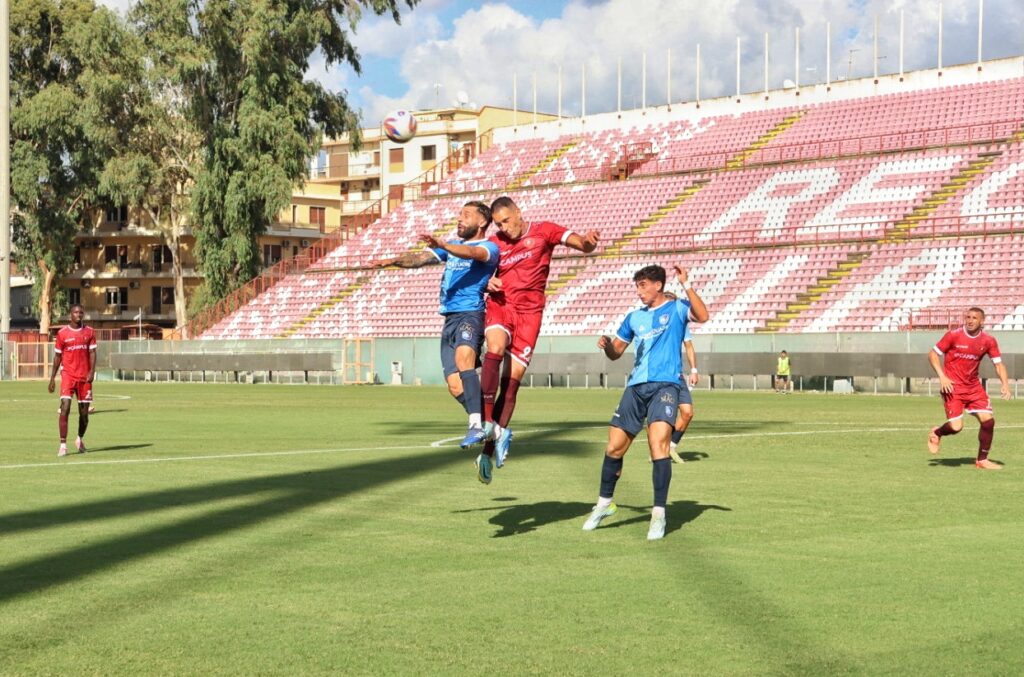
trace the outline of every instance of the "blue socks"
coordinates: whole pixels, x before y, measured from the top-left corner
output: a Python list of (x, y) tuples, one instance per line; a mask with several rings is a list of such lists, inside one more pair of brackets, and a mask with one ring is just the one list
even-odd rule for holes
[(601, 475), (601, 483), (599, 496), (603, 498), (611, 498), (614, 494), (614, 490), (621, 473), (623, 465), (623, 458), (614, 459), (606, 455), (604, 458)]
[(666, 506), (669, 487), (671, 481), (672, 471), (672, 464), (670, 458), (664, 458), (653, 461), (652, 468), (652, 480), (654, 492), (654, 506), (663, 508)]
[(480, 378), (475, 368), (458, 372), (463, 386), (463, 393), (461, 402), (466, 410), (467, 414), (480, 414), (482, 407), (482, 399)]

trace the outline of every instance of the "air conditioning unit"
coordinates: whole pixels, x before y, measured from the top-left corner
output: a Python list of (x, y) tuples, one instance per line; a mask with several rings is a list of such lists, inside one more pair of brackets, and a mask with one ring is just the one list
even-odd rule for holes
[(310, 241), (307, 239), (303, 239), (300, 241), (300, 245), (302, 248), (306, 248), (310, 246)]
[(85, 288), (91, 288), (91, 284), (90, 280), (86, 279), (82, 279), (82, 287)]
[(138, 281), (134, 281), (134, 280), (129, 282), (129, 287), (132, 289), (140, 289), (141, 285), (142, 284)]
[(283, 247), (289, 247), (292, 245), (291, 244), (290, 240), (282, 240), (281, 245)]

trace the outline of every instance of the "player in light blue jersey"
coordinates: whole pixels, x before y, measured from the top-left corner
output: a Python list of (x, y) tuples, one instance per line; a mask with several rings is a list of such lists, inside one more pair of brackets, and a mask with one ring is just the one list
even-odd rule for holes
[[(465, 448), (484, 442), (486, 437), (481, 420), (482, 403), (480, 381), (476, 368), (482, 343), (485, 305), (484, 296), (488, 282), (499, 261), (498, 245), (485, 239), (485, 232), (491, 221), (490, 208), (482, 202), (473, 201), (462, 206), (458, 221), (457, 240), (442, 241), (430, 234), (421, 235), (419, 239), (429, 247), (424, 251), (410, 252), (396, 259), (378, 264), (411, 268), (441, 262), (445, 264), (440, 290), (440, 312), (445, 318), (441, 341), (441, 362), (450, 394), (464, 407), (469, 419), (469, 429), (461, 446)], [(491, 457), (477, 458), (478, 478), (485, 484), (491, 481)]]
[(681, 380), (683, 342), (689, 320), (703, 322), (708, 319), (707, 309), (697, 293), (688, 282), (687, 270), (677, 265), (674, 270), (687, 296), (686, 300), (672, 299), (665, 295), (666, 272), (661, 266), (652, 265), (638, 270), (633, 279), (643, 307), (628, 313), (614, 337), (601, 336), (596, 344), (612, 360), (619, 359), (629, 345), (635, 341), (635, 365), (609, 427), (609, 437), (602, 468), (599, 499), (582, 528), (589, 531), (597, 528), (603, 519), (615, 513), (617, 508), (612, 500), (616, 483), (622, 472), (623, 458), (635, 437), (643, 428), (646, 418), (648, 441), (653, 468), (654, 505), (647, 539), (656, 540), (664, 537), (666, 525), (665, 510), (672, 470), (668, 447), (676, 419)]

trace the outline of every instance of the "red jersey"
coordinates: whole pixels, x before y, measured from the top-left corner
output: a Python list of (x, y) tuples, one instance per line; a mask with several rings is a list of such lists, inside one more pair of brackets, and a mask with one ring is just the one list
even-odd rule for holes
[(518, 311), (541, 311), (545, 304), (545, 292), (553, 249), (559, 244), (563, 244), (572, 231), (551, 222), (528, 223), (520, 238), (513, 240), (500, 231), (489, 238), (499, 246), (500, 258), (496, 275), (503, 282), (501, 291), (490, 296), (494, 302), (510, 305)]
[(94, 330), (90, 327), (84, 325), (76, 330), (69, 326), (65, 326), (58, 331), (54, 348), (55, 353), (60, 354), (63, 372), (70, 380), (85, 380), (90, 371), (90, 352), (95, 350), (97, 345)]
[(996, 339), (981, 329), (976, 336), (970, 336), (963, 327), (946, 333), (933, 348), (937, 354), (945, 356), (943, 369), (946, 376), (950, 378), (956, 386), (968, 386), (972, 387), (980, 385), (979, 373), (980, 361), (987, 353), (994, 364), (1000, 364), (1001, 356)]

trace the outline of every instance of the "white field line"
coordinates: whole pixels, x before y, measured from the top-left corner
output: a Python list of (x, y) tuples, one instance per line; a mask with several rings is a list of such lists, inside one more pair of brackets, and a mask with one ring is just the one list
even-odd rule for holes
[[(375, 451), (399, 451), (441, 447), (460, 440), (461, 436), (436, 441), (426, 445), (413, 445), (382, 447), (335, 448), (241, 453), (135, 459), (88, 460), (77, 461), (73, 460), (34, 463), (0, 465), (0, 471), (30, 468), (51, 467), (67, 467), (87, 465), (108, 465), (200, 461), (263, 457), (312, 455), (338, 453)], [(789, 431), (687, 435), (687, 440), (735, 438), (764, 437), (807, 436), (825, 434), (908, 432), (927, 432), (927, 427), (914, 426), (912, 427), (856, 428), (843, 430), (831, 429), (803, 431)], [(564, 430), (560, 428), (515, 431), (519, 434), (530, 434), (552, 432)], [(1002, 425), (1000, 429), (1024, 429), (1024, 425)], [(603, 425), (578, 428), (572, 430), (604, 429), (608, 427)]]
[[(45, 403), (54, 400), (54, 397), (50, 396), (45, 398), (13, 399), (0, 399), (0, 403), (27, 402)], [(94, 394), (94, 399), (127, 400), (131, 400), (132, 396), (101, 394)]]

